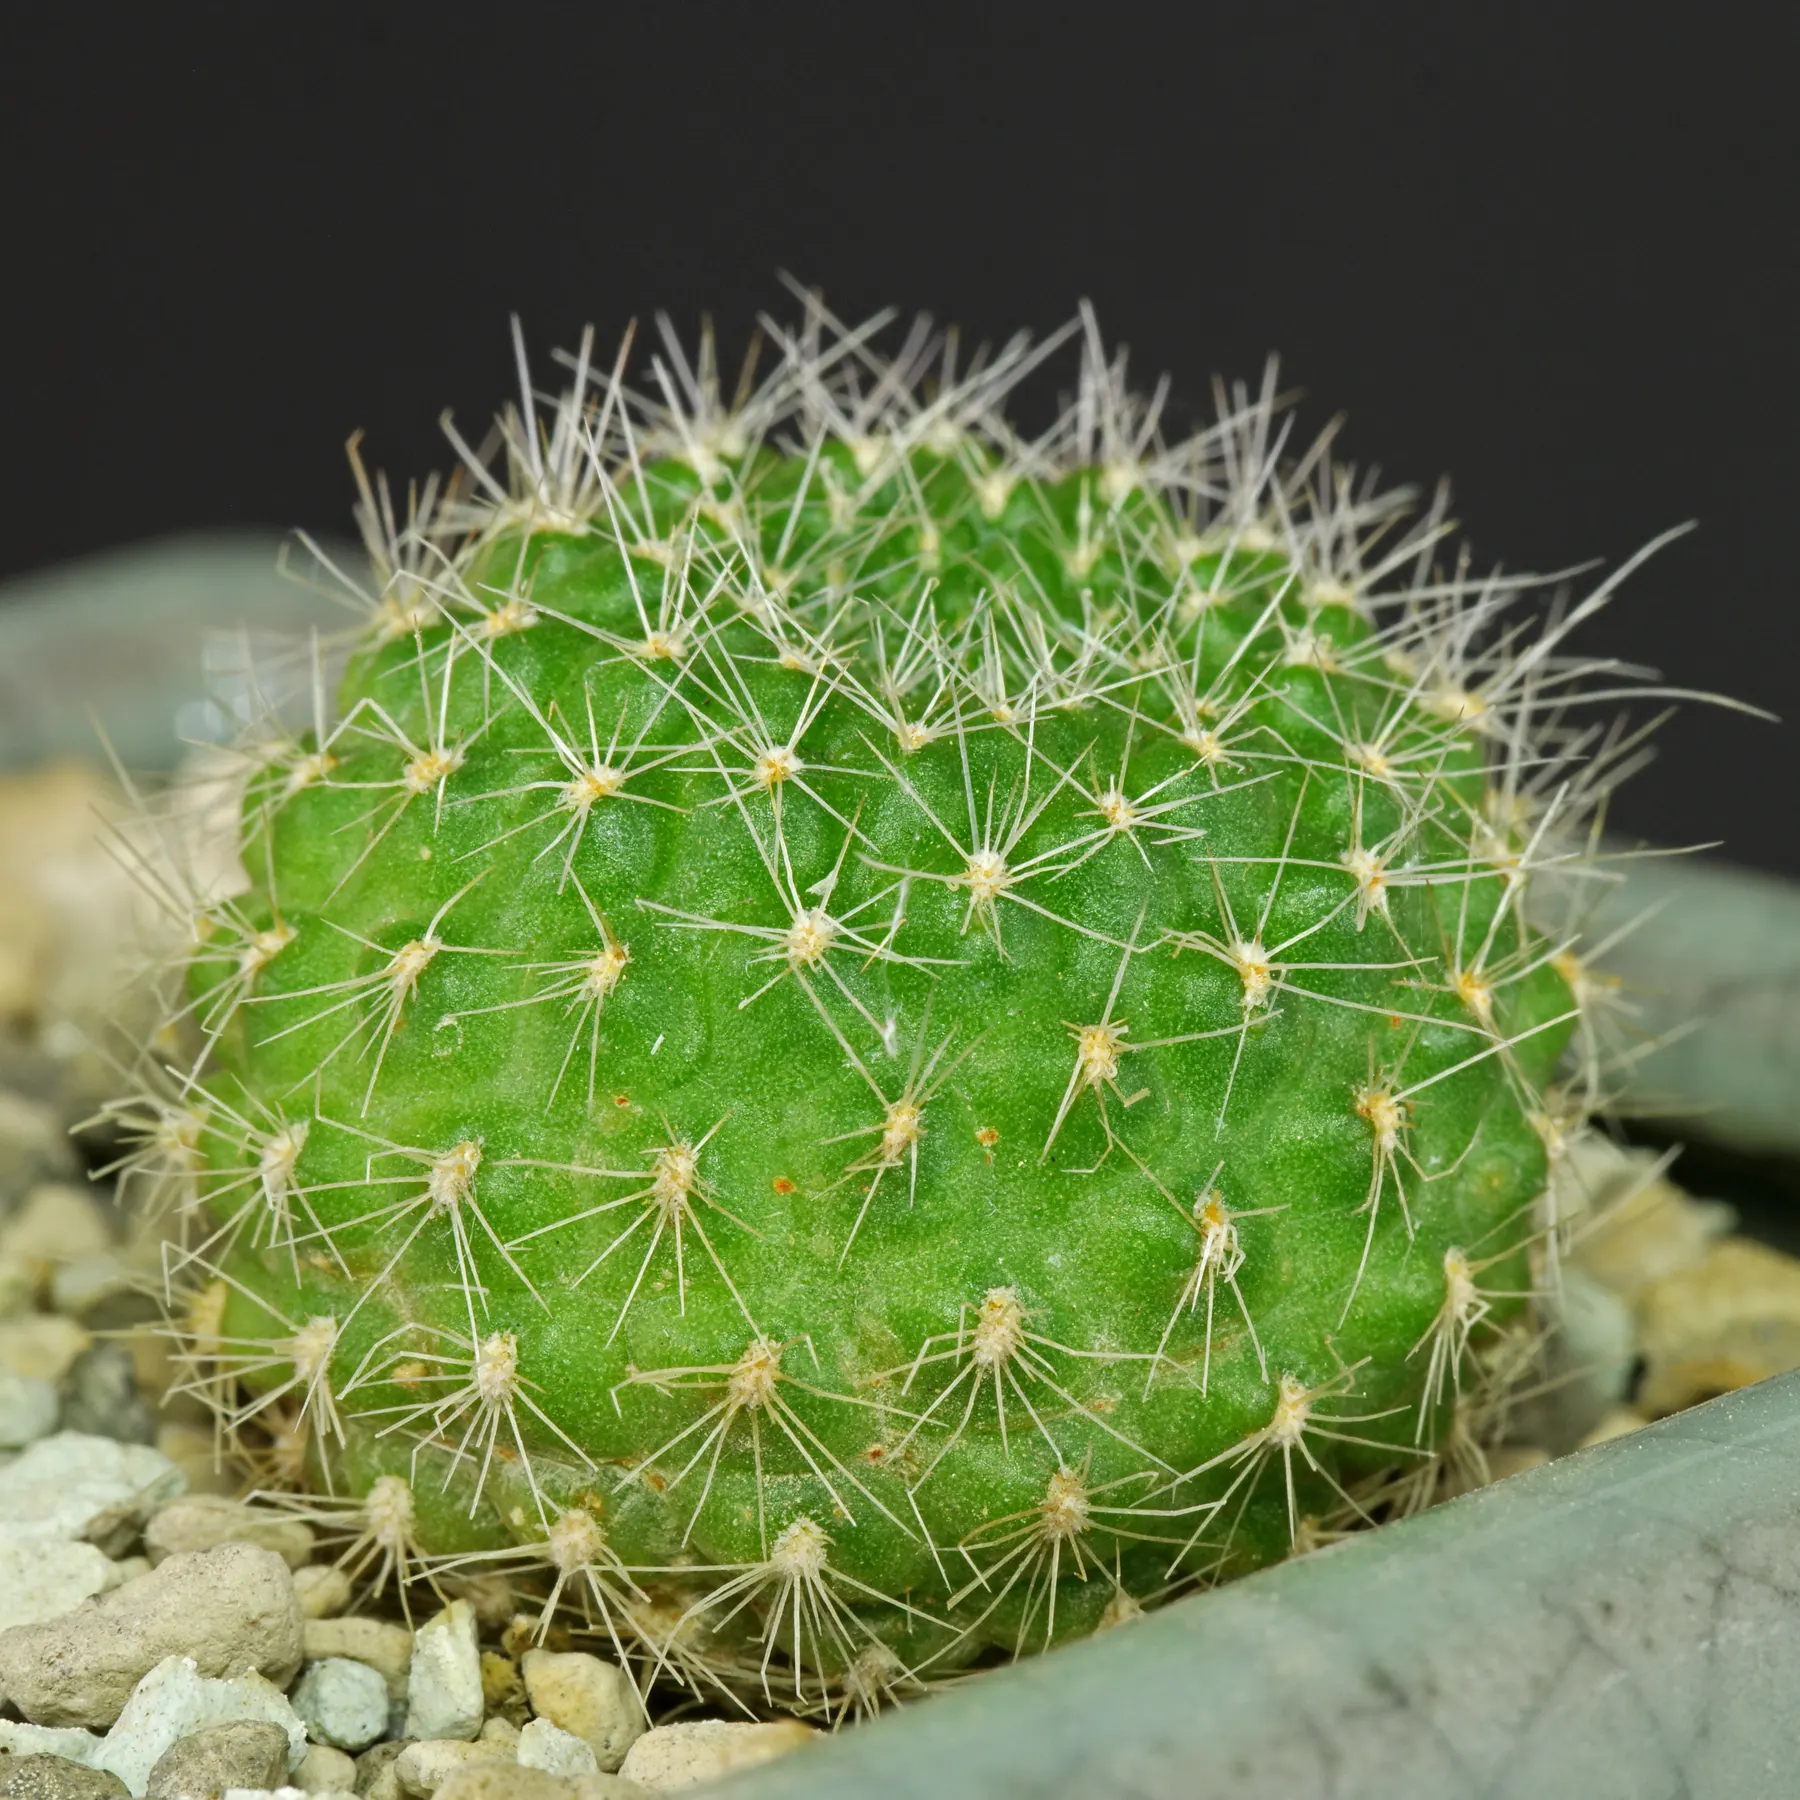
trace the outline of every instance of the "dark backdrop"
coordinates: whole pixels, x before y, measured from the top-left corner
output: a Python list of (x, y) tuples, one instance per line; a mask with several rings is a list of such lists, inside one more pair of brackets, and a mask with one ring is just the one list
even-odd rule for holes
[[(6, 425), (0, 574), (176, 528), (233, 523), (345, 528), (349, 492), (340, 445), (353, 425), (397, 475), (441, 463), (440, 407), (479, 423), (510, 386), (506, 315), (518, 309), (540, 354), (592, 321), (604, 338), (662, 306), (688, 328), (709, 307), (734, 355), (759, 307), (790, 310), (774, 272), (791, 268), (850, 315), (890, 302), (959, 321), (972, 336), (1056, 325), (1085, 294), (1145, 380), (1172, 369), (1178, 397), (1202, 403), (1213, 371), (1253, 377), (1276, 348), (1315, 425), (1346, 408), (1350, 454), (1426, 484), (1448, 471), (1478, 557), (1515, 567), (1621, 557), (1664, 526), (1696, 516), (1703, 529), (1657, 558), (1588, 642), (1780, 711), (1797, 676), (1797, 323), (1795, 27), (1716, 7), (1269, 6), (1183, 8), (1179, 26), (1116, 7), (1047, 15), (1030, 41), (934, 45), (912, 9), (839, 9), (807, 49), (776, 50), (700, 8), (661, 6), (625, 35), (617, 7), (373, 9), (363, 21), (302, 7), (297, 36), (242, 14), (66, 7), (0, 24), (0, 416)], [(1618, 808), (1622, 824), (1663, 842), (1720, 837), (1739, 859), (1800, 873), (1799, 759), (1789, 729), (1690, 710)]]

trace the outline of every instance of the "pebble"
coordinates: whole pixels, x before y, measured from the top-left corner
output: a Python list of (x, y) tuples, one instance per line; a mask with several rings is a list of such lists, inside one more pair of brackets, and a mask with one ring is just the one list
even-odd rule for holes
[(452, 1773), (438, 1790), (436, 1800), (644, 1800), (650, 1791), (617, 1775), (593, 1774), (578, 1779), (556, 1776), (544, 1771), (477, 1761)]
[(311, 1663), (291, 1692), (292, 1703), (316, 1742), (354, 1752), (365, 1750), (386, 1732), (390, 1702), (387, 1684), (380, 1672), (366, 1663), (335, 1656)]
[(61, 1618), (0, 1633), (0, 1689), (33, 1723), (106, 1726), (118, 1716), (137, 1682), (167, 1658), (186, 1658), (202, 1677), (230, 1677), (258, 1669), (285, 1686), (302, 1661), (302, 1625), (287, 1566), (271, 1551), (232, 1543), (210, 1551), (172, 1556), (161, 1566)]
[(757, 1765), (790, 1752), (819, 1735), (813, 1728), (793, 1719), (767, 1724), (701, 1719), (652, 1728), (634, 1741), (619, 1772), (627, 1779), (659, 1792), (691, 1788), (739, 1769)]
[(293, 1571), (296, 1596), (304, 1620), (313, 1621), (336, 1617), (350, 1605), (353, 1588), (346, 1573), (334, 1564), (308, 1564)]
[(75, 1320), (54, 1314), (33, 1314), (0, 1324), (0, 1368), (19, 1375), (58, 1383), (93, 1340), (87, 1329)]
[(102, 1739), (84, 1730), (46, 1728), (30, 1724), (0, 1719), (0, 1751), (15, 1756), (40, 1754), (49, 1755), (83, 1764), (91, 1764), (103, 1743)]
[(354, 1792), (356, 1769), (355, 1761), (342, 1751), (328, 1745), (315, 1743), (310, 1745), (294, 1772), (293, 1786), (306, 1793), (315, 1795)]
[(573, 1779), (582, 1776), (599, 1772), (596, 1753), (587, 1740), (560, 1728), (546, 1718), (540, 1717), (528, 1722), (519, 1734), (516, 1758), (522, 1766)]
[(12, 1320), (30, 1312), (34, 1304), (36, 1284), (31, 1269), (16, 1259), (8, 1256), (0, 1256), (0, 1320)]
[(60, 1432), (37, 1442), (0, 1471), (0, 1540), (82, 1539), (123, 1549), (148, 1513), (183, 1491), (186, 1479), (170, 1460), (153, 1448), (70, 1432)]
[(484, 1761), (516, 1772), (516, 1760), (510, 1747), (460, 1739), (415, 1740), (396, 1758), (393, 1765), (400, 1792), (420, 1800), (435, 1793), (454, 1770), (471, 1763)]
[(117, 1341), (94, 1344), (75, 1358), (59, 1384), (64, 1428), (125, 1442), (152, 1444), (158, 1427), (155, 1413), (138, 1391), (130, 1349)]
[(403, 1625), (371, 1618), (304, 1619), (301, 1632), (304, 1654), (307, 1661), (321, 1661), (331, 1658), (346, 1658), (368, 1664), (383, 1674), (391, 1701), (405, 1701), (414, 1642), (413, 1633)]
[[(0, 1204), (27, 1191), (46, 1174), (67, 1172), (73, 1169), (74, 1158), (62, 1120), (53, 1107), (7, 1088), (0, 1088)], [(5, 1252), (4, 1238), (0, 1238), (0, 1255)]]
[(533, 1711), (562, 1730), (582, 1739), (593, 1749), (600, 1771), (616, 1771), (647, 1726), (643, 1709), (634, 1684), (618, 1666), (588, 1653), (529, 1650), (521, 1660), (521, 1671)]
[(36, 1542), (0, 1541), (0, 1630), (54, 1620), (118, 1584), (117, 1566), (92, 1544), (47, 1539)]
[(212, 1549), (228, 1543), (250, 1544), (279, 1554), (292, 1571), (307, 1565), (313, 1549), (313, 1533), (303, 1521), (214, 1495), (183, 1497), (156, 1511), (144, 1531), (145, 1550), (154, 1566), (173, 1554)]
[(378, 1744), (355, 1759), (357, 1791), (368, 1800), (400, 1800), (400, 1789), (395, 1764), (399, 1756), (409, 1745), (410, 1740), (391, 1739)]
[(521, 1735), (521, 1728), (504, 1717), (490, 1717), (484, 1723), (478, 1735), (478, 1741), (503, 1745), (516, 1754)]
[(245, 1720), (200, 1728), (172, 1743), (151, 1768), (144, 1787), (145, 1800), (187, 1800), (191, 1796), (209, 1796), (230, 1787), (266, 1788), (280, 1781), (288, 1770), (289, 1746), (286, 1733), (278, 1724), (262, 1721)]
[(7, 1800), (112, 1800), (116, 1796), (126, 1796), (129, 1790), (112, 1774), (52, 1755), (34, 1754), (0, 1759), (0, 1795)]
[(1800, 1366), (1800, 1261), (1770, 1246), (1735, 1237), (1714, 1245), (1701, 1260), (1646, 1287), (1637, 1298), (1641, 1350), (1647, 1365), (1634, 1400), (1639, 1410), (1655, 1418)]
[(1643, 1414), (1628, 1406), (1617, 1406), (1608, 1410), (1580, 1441), (1577, 1448), (1587, 1448), (1625, 1436), (1643, 1428), (1651, 1421)]
[(294, 1767), (305, 1752), (305, 1728), (278, 1687), (257, 1673), (224, 1681), (201, 1676), (192, 1657), (172, 1656), (160, 1663), (140, 1681), (93, 1758), (94, 1765), (117, 1773), (134, 1795), (143, 1795), (149, 1774), (172, 1744), (208, 1726), (253, 1720), (278, 1725), (287, 1733), (287, 1766)]
[(48, 1282), (56, 1264), (113, 1246), (110, 1219), (90, 1192), (65, 1182), (43, 1182), (30, 1189), (18, 1210), (0, 1226), (0, 1253), (33, 1269), (37, 1281)]
[[(473, 1739), (480, 1730), (485, 1715), (476, 1613), (469, 1601), (458, 1599), (415, 1632), (407, 1689), (406, 1736), (421, 1740)], [(0, 1688), (4, 1688), (4, 1674), (0, 1672)]]
[(108, 1300), (139, 1288), (139, 1278), (115, 1248), (108, 1246), (81, 1252), (54, 1266), (50, 1275), (49, 1300), (56, 1312), (78, 1318)]
[(55, 1430), (61, 1409), (57, 1388), (41, 1378), (0, 1371), (0, 1450), (17, 1450), (37, 1441)]

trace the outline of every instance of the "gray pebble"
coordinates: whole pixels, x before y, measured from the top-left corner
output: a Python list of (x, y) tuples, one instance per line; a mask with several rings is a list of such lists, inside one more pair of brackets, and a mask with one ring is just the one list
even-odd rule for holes
[(151, 1769), (145, 1787), (146, 1800), (209, 1800), (231, 1787), (268, 1788), (282, 1781), (287, 1771), (289, 1745), (287, 1733), (278, 1725), (264, 1722), (244, 1721), (208, 1726), (174, 1742)]
[(386, 1732), (389, 1706), (387, 1686), (380, 1672), (364, 1663), (344, 1658), (330, 1658), (310, 1664), (289, 1697), (297, 1713), (307, 1723), (312, 1739), (353, 1753), (366, 1749)]
[(7, 1800), (109, 1800), (130, 1794), (123, 1782), (107, 1771), (91, 1768), (58, 1756), (43, 1754), (0, 1757), (0, 1795)]
[(119, 1342), (97, 1343), (77, 1357), (61, 1381), (62, 1421), (64, 1428), (127, 1443), (148, 1444), (155, 1440), (157, 1421), (153, 1410), (138, 1391), (130, 1350)]
[(401, 1737), (395, 1737), (374, 1746), (355, 1758), (355, 1791), (369, 1800), (397, 1800), (400, 1792), (397, 1772), (392, 1765), (412, 1741)]

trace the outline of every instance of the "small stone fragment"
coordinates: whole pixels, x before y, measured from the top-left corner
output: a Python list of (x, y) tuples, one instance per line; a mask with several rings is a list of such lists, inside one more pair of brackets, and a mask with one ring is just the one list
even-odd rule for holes
[(328, 1794), (354, 1791), (356, 1767), (353, 1759), (341, 1750), (324, 1744), (311, 1744), (293, 1774), (293, 1786), (308, 1794)]
[(1654, 1418), (1800, 1366), (1800, 1260), (1752, 1240), (1732, 1237), (1714, 1245), (1700, 1261), (1645, 1288), (1638, 1297), (1640, 1345), (1647, 1367), (1634, 1400), (1639, 1410)]
[(36, 1287), (33, 1271), (25, 1264), (13, 1257), (0, 1255), (0, 1321), (9, 1321), (30, 1313), (34, 1302)]
[[(73, 1153), (61, 1119), (53, 1107), (8, 1088), (0, 1088), (0, 1204), (29, 1191), (44, 1175), (69, 1171), (73, 1166)], [(4, 1237), (0, 1235), (0, 1254), (12, 1254)]]
[(292, 1691), (291, 1702), (316, 1742), (358, 1753), (378, 1740), (386, 1730), (389, 1707), (388, 1685), (380, 1672), (366, 1663), (337, 1657), (311, 1662)]
[(252, 1544), (280, 1555), (292, 1570), (306, 1565), (313, 1548), (313, 1533), (304, 1521), (213, 1495), (187, 1496), (159, 1509), (148, 1522), (144, 1535), (145, 1550), (154, 1566), (176, 1553), (207, 1550), (229, 1543)]
[(649, 1791), (615, 1775), (593, 1774), (574, 1781), (541, 1770), (487, 1763), (471, 1763), (452, 1773), (437, 1791), (437, 1800), (643, 1800)]
[(126, 1796), (130, 1790), (114, 1775), (51, 1754), (0, 1757), (0, 1796), (7, 1800), (112, 1800), (116, 1796)]
[(55, 1265), (92, 1252), (112, 1248), (111, 1224), (93, 1194), (65, 1182), (44, 1182), (29, 1190), (20, 1208), (0, 1226), (0, 1253), (33, 1269), (39, 1282), (47, 1282)]
[(55, 1430), (61, 1410), (56, 1386), (40, 1378), (0, 1370), (0, 1450), (18, 1450), (43, 1438)]
[(95, 1754), (93, 1763), (118, 1775), (135, 1795), (144, 1793), (149, 1774), (172, 1745), (209, 1726), (255, 1721), (280, 1726), (287, 1738), (287, 1766), (292, 1769), (305, 1753), (305, 1728), (278, 1687), (257, 1673), (226, 1680), (213, 1680), (200, 1676), (191, 1657), (171, 1656), (158, 1665), (138, 1685)]
[(90, 1348), (93, 1340), (87, 1329), (73, 1319), (53, 1314), (31, 1314), (0, 1324), (0, 1368), (14, 1374), (55, 1383), (60, 1381), (80, 1355)]
[(1562, 1216), (1577, 1219), (1577, 1237), (1570, 1261), (1595, 1279), (1630, 1300), (1644, 1288), (1702, 1260), (1711, 1244), (1733, 1228), (1736, 1213), (1725, 1203), (1693, 1199), (1674, 1184), (1653, 1174), (1654, 1160), (1644, 1151), (1622, 1151), (1597, 1134), (1580, 1140), (1580, 1149), (1568, 1161), (1568, 1181), (1584, 1191), (1570, 1194)]
[(116, 1567), (94, 1545), (55, 1539), (24, 1542), (0, 1540), (0, 1630), (60, 1618), (90, 1598), (116, 1585)]
[(400, 1792), (398, 1777), (393, 1764), (410, 1743), (408, 1739), (390, 1739), (374, 1746), (355, 1758), (356, 1779), (355, 1784), (356, 1792), (370, 1800), (399, 1800)]
[(64, 1428), (127, 1442), (149, 1444), (155, 1439), (157, 1423), (154, 1411), (138, 1391), (129, 1348), (119, 1342), (94, 1343), (73, 1361), (59, 1385)]
[(473, 1739), (480, 1729), (485, 1715), (476, 1614), (469, 1600), (457, 1599), (415, 1633), (407, 1690), (408, 1708), (405, 1735), (422, 1740)]
[(294, 1569), (295, 1593), (304, 1619), (310, 1621), (336, 1617), (348, 1607), (352, 1593), (351, 1583), (343, 1570), (333, 1564), (310, 1564)]
[(485, 1762), (516, 1771), (517, 1765), (511, 1747), (460, 1739), (414, 1740), (393, 1764), (401, 1792), (420, 1800), (433, 1794), (456, 1769), (472, 1763)]
[(1580, 1441), (1577, 1448), (1588, 1448), (1632, 1433), (1641, 1429), (1651, 1421), (1632, 1407), (1618, 1406), (1608, 1410), (1595, 1425)]
[(102, 1746), (103, 1740), (91, 1733), (77, 1729), (57, 1729), (0, 1719), (0, 1752), (17, 1756), (44, 1754), (89, 1766)]
[(405, 1700), (408, 1690), (408, 1681), (415, 1635), (403, 1625), (370, 1618), (328, 1618), (303, 1620), (302, 1635), (305, 1659), (312, 1662), (341, 1657), (365, 1663), (379, 1670), (387, 1684), (390, 1700)]
[(520, 1728), (504, 1717), (490, 1717), (484, 1722), (477, 1740), (505, 1746), (516, 1753), (521, 1734)]
[(635, 1686), (618, 1666), (588, 1653), (530, 1650), (521, 1659), (522, 1674), (533, 1711), (561, 1729), (586, 1741), (594, 1752), (600, 1771), (617, 1771), (631, 1746), (647, 1728), (644, 1710)]
[(522, 1766), (571, 1779), (600, 1772), (595, 1751), (586, 1739), (558, 1727), (547, 1718), (539, 1717), (528, 1722), (519, 1734), (517, 1757)]
[(819, 1734), (796, 1719), (767, 1724), (701, 1719), (652, 1728), (639, 1737), (626, 1755), (620, 1774), (655, 1791), (671, 1791), (693, 1787), (736, 1770), (770, 1761), (806, 1743)]
[(240, 1721), (201, 1728), (171, 1744), (150, 1770), (144, 1789), (146, 1800), (210, 1800), (228, 1788), (270, 1788), (287, 1773), (289, 1744), (286, 1733), (276, 1724), (258, 1721)]
[(186, 1479), (168, 1459), (152, 1448), (71, 1432), (61, 1432), (36, 1442), (0, 1471), (0, 1540), (70, 1539), (123, 1548), (148, 1512), (181, 1492)]
[(81, 1252), (55, 1265), (50, 1273), (49, 1300), (56, 1312), (78, 1318), (108, 1300), (138, 1288), (139, 1278), (114, 1248), (106, 1246)]
[(301, 1622), (286, 1565), (271, 1552), (234, 1543), (212, 1551), (173, 1556), (159, 1568), (57, 1619), (0, 1633), (0, 1689), (33, 1722), (57, 1725), (109, 1726), (142, 1677), (166, 1659), (188, 1657), (201, 1676), (227, 1678), (259, 1669), (285, 1685), (301, 1664)]

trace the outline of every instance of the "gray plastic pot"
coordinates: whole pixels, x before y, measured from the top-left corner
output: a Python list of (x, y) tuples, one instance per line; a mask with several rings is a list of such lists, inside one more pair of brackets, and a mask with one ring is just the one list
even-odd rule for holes
[[(1646, 1800), (1800, 1794), (1800, 1373), (1780, 1378), (1135, 1622), (1107, 1636), (1001, 1671), (726, 1783), (719, 1794), (787, 1800), (890, 1796), (921, 1800), (1156, 1799), (1404, 1800), (1480, 1794), (1500, 1800)], [(90, 560), (0, 588), (0, 767), (95, 749), (90, 707), (130, 766), (171, 767), (183, 734), (210, 736), (223, 720), (207, 701), (202, 638), (248, 621), (255, 632), (333, 627), (344, 615), (274, 574), (274, 539), (189, 538)], [(1800, 1151), (1800, 888), (1714, 863), (1681, 859), (1638, 862), (1602, 908), (1594, 935), (1650, 912), (1607, 962), (1631, 987), (1644, 1031), (1679, 1035), (1638, 1069), (1638, 1090), (1722, 1141), (1757, 1150)], [(214, 638), (212, 686), (239, 658)]]

